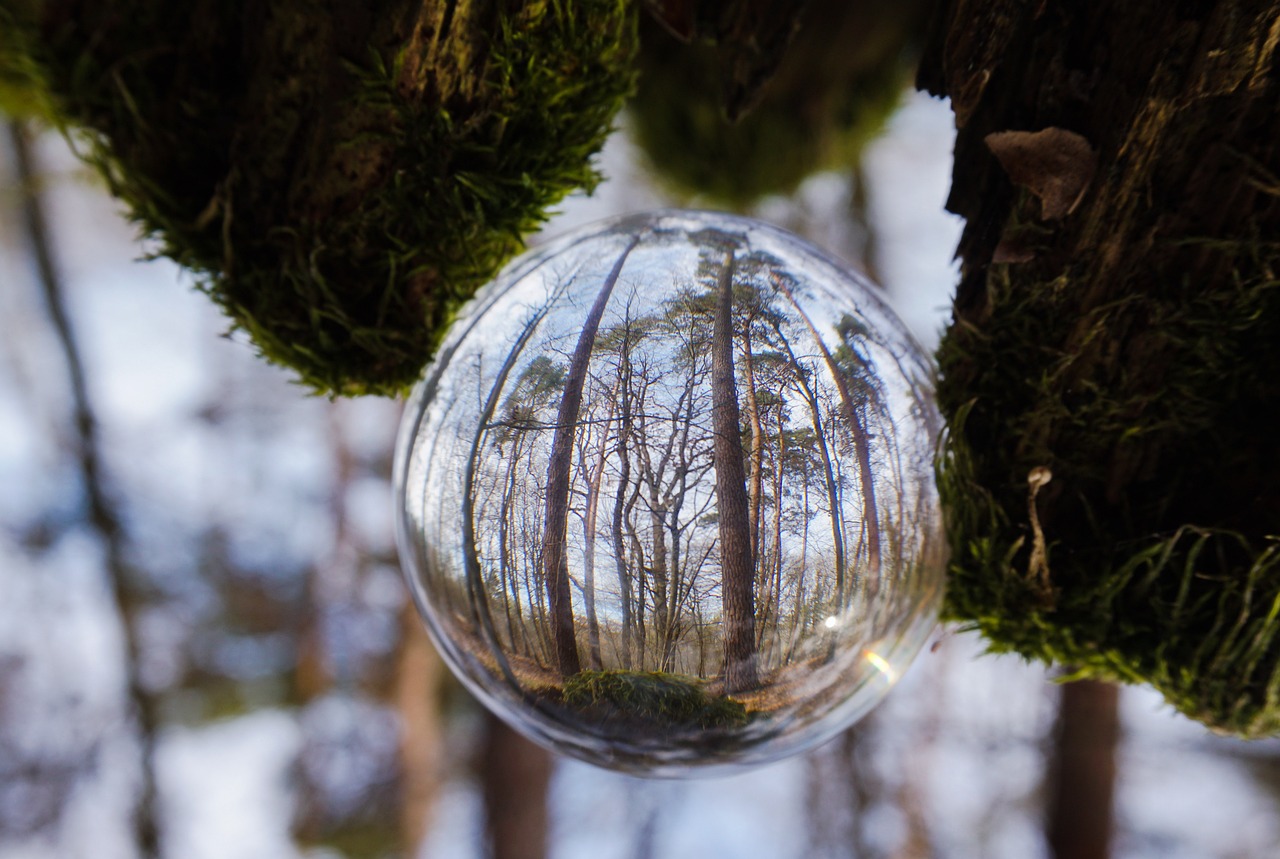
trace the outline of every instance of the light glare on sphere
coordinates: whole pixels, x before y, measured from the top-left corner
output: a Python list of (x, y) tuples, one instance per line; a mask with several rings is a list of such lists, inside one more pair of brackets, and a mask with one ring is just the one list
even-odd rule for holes
[(664, 212), (626, 217), (583, 229), (517, 259), (464, 309), (411, 398), (401, 432), (396, 470), (399, 542), (409, 580), (433, 638), (455, 673), (490, 709), (537, 742), (595, 764), (641, 774), (665, 775), (769, 761), (815, 745), (857, 720), (882, 697), (921, 647), (936, 619), (945, 555), (932, 463), (939, 420), (931, 399), (931, 367), (903, 327), (864, 281), (800, 239), (758, 221), (706, 212)]

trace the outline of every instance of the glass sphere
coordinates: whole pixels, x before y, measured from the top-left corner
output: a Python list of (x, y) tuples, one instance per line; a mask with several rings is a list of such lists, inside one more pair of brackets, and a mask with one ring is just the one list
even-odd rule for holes
[(401, 431), (396, 470), (399, 545), (415, 599), (444, 658), (469, 690), (514, 727), (546, 746), (596, 764), (635, 773), (669, 775), (710, 767), (765, 762), (818, 744), (858, 719), (893, 685), (935, 625), (946, 554), (932, 465), (940, 421), (931, 399), (931, 365), (867, 282), (790, 233), (756, 221), (719, 214), (675, 211), (625, 217), (583, 229), (518, 258), (463, 310), (411, 398)]

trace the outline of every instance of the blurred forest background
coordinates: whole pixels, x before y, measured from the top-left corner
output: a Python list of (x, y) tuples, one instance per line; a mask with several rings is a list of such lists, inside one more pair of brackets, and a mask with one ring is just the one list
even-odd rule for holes
[[(499, 857), (802, 857), (1027, 859), (1092, 855), (1089, 840), (1109, 842), (1113, 857), (1260, 859), (1280, 855), (1280, 740), (1246, 743), (1217, 738), (1170, 711), (1149, 691), (1055, 682), (1041, 668), (986, 655), (974, 635), (941, 630), (886, 703), (862, 724), (807, 756), (738, 775), (702, 781), (642, 781), (551, 757), (486, 716), (443, 671), (405, 594), (392, 537), (391, 459), (401, 403), (379, 399), (327, 401), (306, 395), (285, 373), (262, 362), (182, 273), (165, 261), (144, 262), (133, 229), (59, 136), (10, 122), (0, 154), (0, 859), (48, 857)], [(942, 211), (949, 183), (952, 121), (948, 105), (909, 92), (909, 73), (874, 53), (823, 71), (830, 93), (799, 77), (795, 85), (813, 97), (762, 106), (753, 142), (720, 159), (705, 101), (669, 97), (690, 87), (667, 79), (642, 94), (599, 161), (607, 179), (594, 196), (567, 200), (546, 234), (621, 212), (670, 205), (735, 207), (796, 231), (868, 271), (927, 348), (945, 325), (959, 223)], [(813, 106), (852, 78), (877, 84), (843, 106)], [(842, 117), (837, 129), (806, 125), (805, 115)]]

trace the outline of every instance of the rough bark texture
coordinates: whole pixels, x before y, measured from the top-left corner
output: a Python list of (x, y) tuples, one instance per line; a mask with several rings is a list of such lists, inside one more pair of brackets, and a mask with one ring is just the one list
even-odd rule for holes
[(631, 84), (635, 9), (624, 0), (439, 2), (328, 0), (170, 3), (165, 0), (6, 0), (0, 7), (0, 29), (5, 31), (0, 77), (22, 71), (48, 97), (58, 118), (88, 135), (87, 153), (162, 252), (188, 268), (268, 358), (293, 367), (309, 386), (335, 393), (398, 392), (414, 380), (457, 308), (521, 246), (520, 235), (536, 227), (546, 208), (568, 192), (596, 181), (588, 159), (601, 144)]
[(719, 277), (712, 343), (711, 385), (713, 398), (714, 458), (722, 579), (722, 618), (724, 641), (724, 690), (726, 695), (752, 690), (757, 684), (755, 637), (754, 568), (737, 388), (733, 364), (732, 283), (734, 264), (733, 251), (728, 251)]
[(1280, 533), (1280, 451), (1265, 417), (1280, 412), (1280, 281), (1280, 3), (1247, 0), (1192, 3), (1079, 4), (1052, 0), (952, 0), (941, 5), (920, 75), (921, 86), (952, 99), (958, 130), (955, 177), (948, 207), (968, 220), (958, 253), (964, 263), (951, 327), (940, 349), (939, 399), (951, 432), (939, 473), (953, 551), (946, 612), (982, 629), (998, 649), (1081, 666), (1085, 674), (1154, 683), (1179, 709), (1217, 729), (1252, 736), (1280, 729), (1280, 639), (1276, 635), (1280, 574), (1273, 535)]

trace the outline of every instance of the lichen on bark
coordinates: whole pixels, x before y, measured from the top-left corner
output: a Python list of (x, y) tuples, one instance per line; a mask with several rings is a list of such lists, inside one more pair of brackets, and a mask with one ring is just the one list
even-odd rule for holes
[[(1150, 683), (1181, 711), (1224, 733), (1260, 737), (1280, 730), (1280, 453), (1270, 424), (1280, 405), (1280, 129), (1280, 4), (1258, 0), (1086, 7), (1064, 2), (956, 0), (943, 4), (921, 74), (923, 86), (952, 98), (957, 120), (956, 171), (949, 207), (968, 220), (959, 251), (964, 266), (951, 325), (939, 350), (939, 400), (950, 430), (938, 470), (953, 551), (945, 613), (985, 633), (994, 649), (1076, 667), (1080, 675)], [(1074, 160), (1096, 157), (1096, 165), (1036, 158), (1029, 161), (1091, 177), (1080, 198), (1050, 204), (1038, 196), (1062, 183), (1002, 166), (991, 148), (993, 134), (1049, 130), (1088, 142)]]
[(16, 57), (81, 147), (162, 254), (186, 267), (268, 359), (292, 368), (303, 383), (324, 394), (398, 393), (413, 382), (457, 308), (515, 252), (553, 204), (573, 189), (593, 187), (598, 178), (591, 164), (634, 80), (635, 8), (625, 0), (482, 0), (442, 2), (323, 0), (172, 3), (165, 0), (5, 0), (5, 61)]

